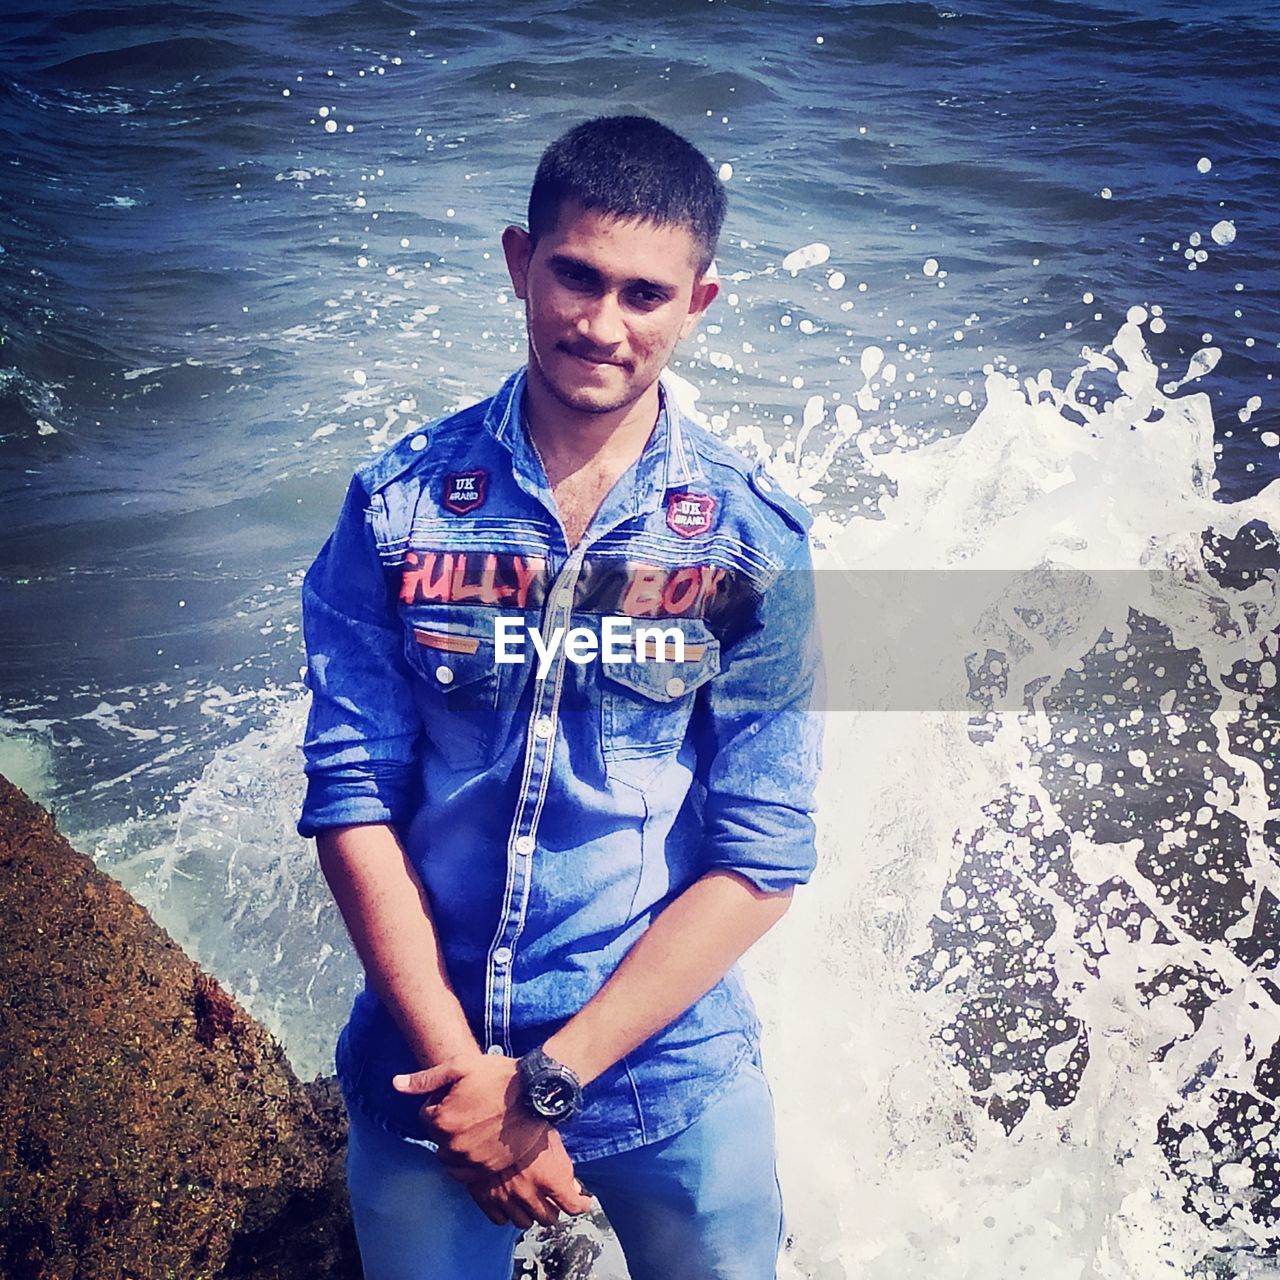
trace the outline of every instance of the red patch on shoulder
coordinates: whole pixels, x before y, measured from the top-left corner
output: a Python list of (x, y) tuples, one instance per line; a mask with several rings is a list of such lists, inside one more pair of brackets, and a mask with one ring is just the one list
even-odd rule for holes
[(667, 526), (681, 536), (689, 538), (708, 532), (712, 526), (713, 514), (717, 504), (715, 499), (707, 495), (697, 495), (684, 492), (671, 494), (667, 501)]
[(480, 507), (486, 499), (488, 476), (484, 468), (451, 473), (445, 476), (441, 502), (446, 509), (456, 514), (465, 515)]

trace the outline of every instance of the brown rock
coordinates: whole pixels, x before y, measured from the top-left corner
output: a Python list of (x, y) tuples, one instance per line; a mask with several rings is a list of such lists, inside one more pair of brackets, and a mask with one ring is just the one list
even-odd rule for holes
[(331, 1081), (304, 1087), (291, 1072), (280, 1047), (114, 883), (60, 837), (49, 815), (0, 777), (0, 1211), (0, 1275), (15, 1280), (132, 1277), (142, 1280), (293, 1280), (356, 1280), (360, 1275), (343, 1186), (344, 1116)]

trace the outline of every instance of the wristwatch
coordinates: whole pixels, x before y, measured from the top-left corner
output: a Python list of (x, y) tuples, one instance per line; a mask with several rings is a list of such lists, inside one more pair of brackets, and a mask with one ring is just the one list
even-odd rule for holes
[(548, 1055), (541, 1047), (534, 1049), (519, 1059), (517, 1065), (524, 1103), (534, 1113), (554, 1124), (566, 1123), (582, 1109), (582, 1085), (574, 1072)]

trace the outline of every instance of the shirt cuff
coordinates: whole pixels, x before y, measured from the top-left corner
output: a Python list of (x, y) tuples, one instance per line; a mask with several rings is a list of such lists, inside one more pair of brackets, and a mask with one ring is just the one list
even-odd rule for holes
[(352, 825), (374, 824), (401, 825), (412, 816), (417, 779), (405, 776), (403, 769), (381, 774), (366, 767), (349, 771), (329, 769), (309, 777), (306, 795), (296, 831), (304, 838), (312, 838), (322, 830)]
[(778, 809), (778, 823), (768, 823), (760, 805), (752, 811), (753, 823), (749, 826), (729, 822), (722, 816), (715, 834), (706, 847), (704, 864), (708, 870), (722, 869), (735, 872), (764, 893), (779, 893), (805, 883), (810, 879), (817, 862), (814, 822), (808, 815), (793, 809)]

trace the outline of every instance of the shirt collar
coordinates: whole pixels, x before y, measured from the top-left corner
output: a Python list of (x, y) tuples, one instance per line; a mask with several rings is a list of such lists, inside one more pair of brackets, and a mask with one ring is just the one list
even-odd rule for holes
[[(697, 452), (686, 431), (686, 420), (665, 378), (659, 377), (659, 413), (655, 427), (635, 465), (635, 509), (637, 513), (656, 510), (666, 492), (685, 487), (704, 478)], [(525, 426), (522, 404), (527, 369), (523, 367), (509, 377), (493, 398), (485, 417), (485, 428), (511, 452), (514, 470), (533, 486), (543, 485), (543, 469), (534, 451)]]
[(660, 422), (665, 417), (669, 423), (668, 445), (666, 459), (666, 490), (676, 489), (703, 479), (704, 475), (697, 452), (686, 431), (687, 421), (679, 406), (676, 396), (669, 386), (664, 372), (659, 378), (660, 408)]
[(522, 367), (508, 377), (491, 401), (484, 420), (485, 428), (497, 439), (509, 448), (513, 447), (512, 440), (520, 426), (520, 403), (527, 371)]

